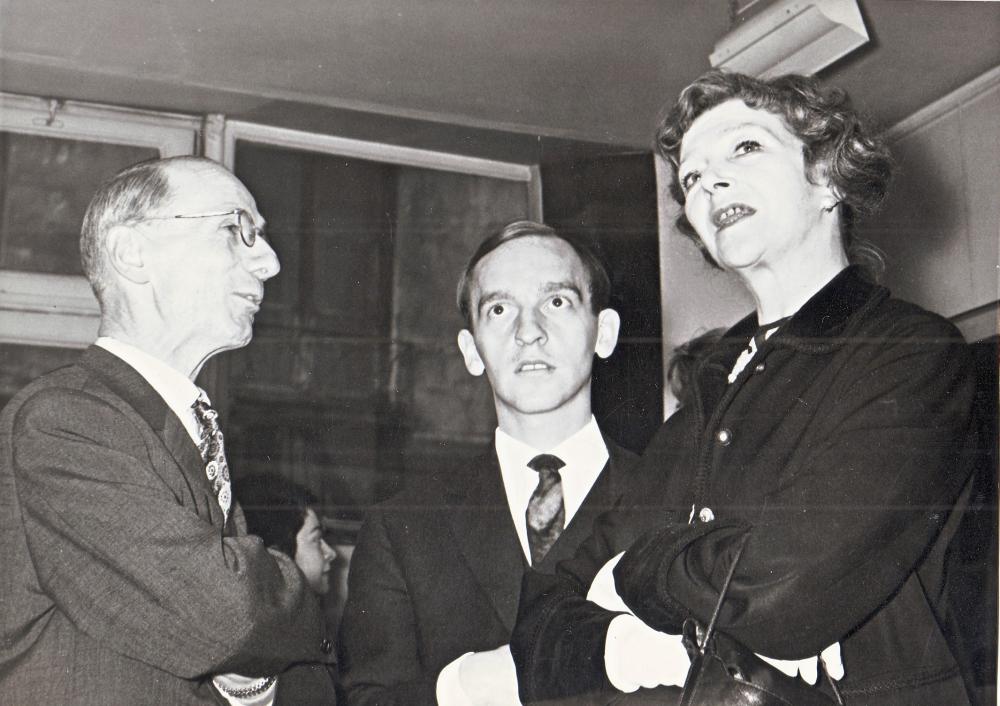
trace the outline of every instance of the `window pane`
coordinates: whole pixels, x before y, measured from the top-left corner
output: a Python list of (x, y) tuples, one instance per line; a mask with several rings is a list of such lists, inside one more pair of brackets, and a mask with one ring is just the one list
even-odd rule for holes
[(0, 344), (0, 409), (4, 406), (14, 394), (31, 381), (45, 373), (73, 362), (79, 358), (81, 351), (77, 349), (9, 344)]
[(392, 492), (399, 475), (459, 469), (492, 435), (495, 424), (492, 399), (486, 380), (468, 375), (454, 340), (463, 323), (454, 303), (457, 277), (480, 240), (501, 224), (528, 216), (528, 190), (524, 182), (393, 164), (236, 141), (235, 173), (249, 188), (268, 223), (268, 237), (282, 264), (280, 275), (266, 284), (266, 298), (255, 322), (253, 343), (229, 354), (227, 452), (232, 449), (231, 465), (236, 473), (276, 470), (307, 486), (321, 497), (327, 516), (357, 518), (363, 508)]
[(47, 137), (0, 131), (0, 269), (30, 272), (76, 275), (82, 274), (78, 246), (80, 226), (87, 205), (102, 181), (128, 165), (158, 156), (158, 151), (152, 148)]

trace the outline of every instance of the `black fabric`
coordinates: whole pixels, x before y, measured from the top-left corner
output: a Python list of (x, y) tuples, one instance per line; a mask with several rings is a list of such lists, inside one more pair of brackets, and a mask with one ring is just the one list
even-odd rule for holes
[(694, 620), (685, 624), (684, 642), (692, 661), (678, 706), (832, 706), (839, 703), (827, 693), (831, 688), (825, 678), (813, 686), (801, 679), (786, 675), (764, 661), (735, 641), (720, 632), (703, 644), (698, 640)]
[[(521, 581), (528, 566), (509, 511), (496, 452), (492, 446), (455, 476), (417, 478), (394, 497), (373, 509), (364, 522), (352, 560), (348, 594), (340, 632), (340, 673), (347, 704), (434, 704), (437, 677), (443, 668), (466, 652), (490, 650), (508, 643), (514, 624)], [(538, 568), (552, 572), (558, 562), (571, 556), (590, 532), (595, 518), (613, 506), (621, 497), (636, 457), (606, 440), (610, 459), (583, 503)]]
[(946, 560), (946, 578), (947, 614), (945, 618), (947, 633), (960, 664), (972, 702), (977, 706), (994, 706), (997, 702), (997, 660), (998, 524), (997, 505), (998, 437), (998, 343), (1000, 337), (994, 336), (971, 344), (977, 380), (976, 402), (981, 432), (977, 462), (966, 513), (949, 548)]
[[(724, 634), (717, 631), (717, 623), (721, 610), (727, 599), (732, 580), (750, 537), (750, 530), (743, 534), (735, 552), (708, 625), (704, 627), (693, 619), (686, 620), (683, 627), (682, 640), (690, 659), (690, 664), (685, 680), (679, 706), (829, 706), (833, 704), (844, 705), (833, 681), (827, 675), (825, 667), (821, 670), (824, 680), (813, 686), (796, 676), (788, 676)], [(829, 698), (821, 691), (821, 687), (828, 684), (834, 691), (834, 698)]]
[[(783, 660), (815, 656), (835, 641), (842, 645), (846, 674), (841, 686), (847, 705), (910, 706), (968, 703), (955, 660), (939, 623), (943, 556), (964, 509), (951, 513), (970, 476), (975, 447), (970, 412), (975, 385), (967, 346), (953, 326), (940, 317), (890, 297), (888, 291), (865, 281), (855, 268), (848, 268), (821, 290), (767, 341), (731, 385), (725, 378), (758, 323), (753, 314), (734, 326), (698, 367), (691, 403), (665, 422), (640, 461), (637, 478), (651, 477), (649, 469), (659, 469), (659, 483), (636, 486), (617, 510), (599, 519), (593, 536), (555, 578), (533, 577), (524, 584), (518, 624), (511, 642), (523, 701), (607, 689), (602, 659), (606, 626), (615, 615), (585, 601), (586, 589), (601, 566), (615, 554), (628, 550), (614, 573), (618, 591), (633, 613), (655, 628), (678, 635), (686, 618), (708, 619), (742, 531), (754, 528), (718, 627), (754, 652)], [(714, 521), (687, 523), (707, 509)]]

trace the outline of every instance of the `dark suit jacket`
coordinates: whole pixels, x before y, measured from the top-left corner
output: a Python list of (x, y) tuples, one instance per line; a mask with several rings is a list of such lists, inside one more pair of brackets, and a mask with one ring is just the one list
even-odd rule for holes
[[(407, 489), (372, 511), (363, 526), (352, 560), (348, 597), (340, 635), (342, 681), (350, 704), (434, 704), (436, 681), (441, 669), (466, 652), (494, 649), (508, 642), (515, 620), (521, 579), (527, 564), (510, 516), (496, 453), (491, 449), (472, 463), (467, 471), (446, 479), (422, 479), (418, 486)], [(558, 561), (571, 555), (590, 531), (594, 518), (618, 500), (634, 455), (608, 442), (610, 459), (579, 510), (538, 569), (551, 572)]]
[(258, 538), (246, 535), (242, 510), (235, 508), (226, 524), (210, 487), (199, 453), (178, 418), (140, 375), (118, 358), (94, 346), (76, 364), (43, 376), (16, 395), (0, 417), (0, 658), (0, 704), (114, 705), (223, 703), (209, 683), (211, 673), (233, 672), (251, 675), (277, 674), (294, 661), (323, 661), (323, 619), (319, 607), (292, 560), (266, 550)]

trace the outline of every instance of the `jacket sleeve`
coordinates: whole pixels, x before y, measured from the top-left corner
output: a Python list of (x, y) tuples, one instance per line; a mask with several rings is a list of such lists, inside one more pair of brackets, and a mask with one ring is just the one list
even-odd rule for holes
[(31, 558), (42, 589), (77, 628), (118, 652), (187, 679), (214, 673), (235, 672), (251, 675), (275, 674), (294, 661), (321, 661), (322, 615), (292, 560), (267, 551), (256, 536), (221, 537), (218, 529), (183, 504), (155, 468), (169, 460), (163, 447), (153, 448), (156, 438), (107, 401), (76, 389), (46, 388), (27, 400), (15, 416), (10, 444), (15, 485)]
[(435, 703), (437, 674), (424, 669), (418, 651), (418, 627), (407, 585), (382, 514), (376, 510), (365, 520), (351, 561), (348, 596), (341, 624), (339, 644), (340, 651), (341, 681), (348, 705), (378, 704), (382, 705)]
[(644, 528), (656, 527), (683, 514), (683, 509), (665, 504), (663, 492), (664, 480), (662, 466), (669, 466), (676, 448), (657, 453), (657, 463), (640, 463), (631, 469), (622, 495), (609, 510), (595, 520), (592, 533), (571, 558), (560, 563), (554, 575), (529, 570), (523, 579), (517, 620), (510, 644), (517, 672), (520, 695), (523, 703), (570, 696), (574, 703), (590, 698), (609, 702), (618, 693), (606, 678), (604, 660), (607, 627), (619, 613), (607, 610), (585, 599), (595, 576), (608, 561), (629, 547)]
[(789, 467), (774, 469), (778, 481), (761, 506), (746, 514), (746, 521), (670, 525), (648, 532), (633, 545), (615, 570), (618, 591), (635, 614), (656, 629), (677, 633), (686, 616), (708, 620), (745, 527), (752, 526), (750, 541), (740, 562), (718, 623), (720, 628), (759, 653), (776, 658), (797, 659), (815, 655), (865, 621), (898, 591), (930, 548), (969, 475), (970, 413), (973, 385), (966, 345), (950, 326), (926, 319), (869, 342), (858, 342), (835, 387), (813, 420), (816, 440), (796, 448)]

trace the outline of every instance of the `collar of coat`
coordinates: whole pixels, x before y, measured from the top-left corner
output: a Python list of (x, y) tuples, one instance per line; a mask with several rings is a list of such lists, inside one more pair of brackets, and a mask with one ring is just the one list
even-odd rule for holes
[[(865, 318), (864, 314), (885, 300), (890, 295), (888, 290), (869, 281), (859, 266), (851, 265), (840, 272), (802, 306), (770, 341), (776, 346), (787, 346), (805, 351), (826, 352), (843, 344), (848, 338), (847, 334)], [(757, 313), (754, 312), (736, 324), (725, 334), (724, 339), (740, 351), (759, 326)]]

